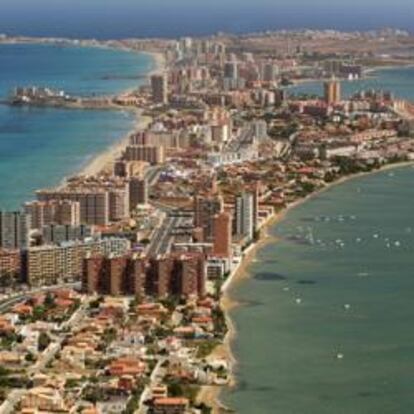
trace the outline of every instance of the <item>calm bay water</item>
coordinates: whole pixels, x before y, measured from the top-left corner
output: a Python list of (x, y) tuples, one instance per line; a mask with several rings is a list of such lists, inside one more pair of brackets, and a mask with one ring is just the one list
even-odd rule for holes
[[(344, 97), (348, 97), (358, 91), (372, 89), (390, 91), (394, 93), (396, 97), (414, 100), (414, 67), (400, 67), (396, 68), (384, 69), (373, 72), (368, 76), (366, 78), (354, 81), (342, 81), (342, 90)], [(289, 87), (288, 92), (296, 94), (309, 94), (323, 96), (323, 86), (322, 82), (307, 82), (295, 86)]]
[[(404, 167), (352, 180), (332, 188), (292, 210), (271, 232), (279, 241), (262, 247), (250, 269), (251, 277), (232, 288), (232, 296), (245, 305), (230, 312), (238, 333), (232, 347), (238, 362), (237, 369), (238, 387), (223, 394), (223, 401), (241, 414), (391, 414), (413, 413), (414, 332), (411, 327), (414, 318), (413, 291), (414, 217), (411, 210), (414, 200), (414, 168)], [(342, 84), (345, 95), (369, 87), (389, 89), (399, 96), (414, 99), (414, 68), (379, 71), (376, 78)], [(293, 88), (301, 92), (321, 94), (321, 83), (310, 83)]]
[(238, 360), (237, 375), (239, 384), (236, 390), (225, 394), (224, 400), (240, 413), (322, 414), (327, 413), (379, 414), (411, 413), (414, 409), (412, 374), (414, 370), (414, 332), (411, 328), (414, 312), (412, 293), (414, 289), (413, 264), (414, 242), (414, 218), (411, 210), (414, 200), (414, 168), (406, 167), (353, 180), (329, 190), (291, 211), (271, 232), (281, 240), (262, 248), (250, 269), (251, 278), (235, 287), (232, 292), (234, 298), (246, 304), (231, 313), (238, 333), (233, 349)]
[[(135, 116), (128, 112), (116, 111), (90, 111), (38, 108), (18, 108), (0, 105), (0, 208), (18, 208), (23, 201), (32, 198), (33, 190), (58, 183), (67, 175), (76, 171), (88, 162), (93, 156), (102, 151), (130, 130), (135, 122)], [(90, 48), (62, 47), (39, 45), (0, 45), (0, 99), (4, 99), (14, 87), (36, 85), (63, 89), (72, 94), (110, 94), (135, 87), (143, 81), (143, 77), (153, 68), (154, 63), (150, 55), (129, 53), (120, 51)]]

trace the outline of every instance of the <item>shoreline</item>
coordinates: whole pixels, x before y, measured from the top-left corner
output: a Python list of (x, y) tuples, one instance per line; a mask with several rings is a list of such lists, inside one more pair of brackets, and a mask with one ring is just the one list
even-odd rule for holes
[(269, 230), (275, 227), (283, 220), (284, 220), (289, 212), (314, 198), (335, 187), (352, 180), (388, 171), (399, 168), (409, 167), (414, 165), (414, 161), (404, 161), (390, 164), (387, 164), (376, 170), (367, 172), (362, 172), (342, 177), (335, 181), (328, 184), (312, 193), (289, 204), (278, 212), (273, 214), (261, 227), (261, 235), (258, 241), (249, 247), (239, 266), (235, 270), (233, 274), (229, 276), (228, 282), (222, 292), (222, 296), (220, 301), (222, 309), (225, 315), (228, 330), (222, 344), (215, 348), (209, 357), (212, 359), (226, 359), (229, 365), (229, 370), (230, 382), (224, 387), (218, 386), (206, 387), (208, 390), (201, 390), (198, 397), (199, 401), (204, 403), (212, 408), (212, 414), (219, 414), (223, 412), (232, 412), (231, 408), (225, 406), (219, 398), (224, 390), (232, 390), (237, 384), (237, 378), (234, 371), (238, 361), (234, 354), (232, 347), (233, 343), (237, 340), (237, 331), (234, 322), (231, 318), (230, 312), (239, 307), (244, 306), (243, 302), (238, 301), (232, 296), (231, 291), (237, 284), (251, 277), (251, 275), (248, 269), (254, 261), (259, 250), (271, 242), (278, 243), (278, 238), (269, 234)]
[[(78, 173), (73, 173), (76, 175), (96, 175), (101, 173), (108, 169), (116, 158), (120, 155), (128, 142), (129, 136), (134, 133), (141, 131), (147, 127), (153, 119), (148, 116), (142, 116), (143, 109), (138, 108), (133, 110), (135, 114), (135, 121), (133, 127), (125, 135), (120, 138), (115, 139), (113, 143), (105, 150), (98, 153), (81, 168)], [(146, 54), (151, 56), (153, 60), (153, 68), (144, 75), (145, 79), (147, 80), (155, 73), (165, 70), (166, 66), (166, 60), (162, 53), (143, 51), (136, 51), (126, 48), (123, 50), (133, 53)], [(126, 94), (131, 92), (131, 89), (118, 92), (121, 94)], [(87, 46), (80, 45), (79, 47), (95, 47), (93, 45)], [(62, 181), (64, 183), (69, 177), (65, 176)], [(122, 50), (120, 49), (115, 48), (113, 49)], [(100, 47), (98, 44), (96, 47)]]
[[(80, 166), (76, 167), (72, 172), (62, 177), (56, 188), (60, 188), (64, 186), (70, 176), (86, 175), (85, 176), (97, 175), (106, 171), (112, 166), (113, 162), (121, 153), (128, 141), (130, 135), (145, 129), (152, 120), (149, 116), (142, 116), (144, 109), (138, 108), (127, 108), (126, 110), (135, 114), (135, 118), (131, 129), (121, 137), (114, 138), (114, 142), (105, 149), (101, 150), (93, 155)], [(101, 48), (117, 50), (122, 50), (129, 53), (144, 54), (149, 55), (153, 60), (152, 68), (142, 76), (147, 82), (151, 76), (156, 73), (165, 70), (166, 66), (166, 59), (162, 53), (146, 51), (140, 51), (128, 48), (114, 47), (96, 44), (78, 44), (68, 43), (68, 47), (93, 48)], [(5, 44), (13, 45), (24, 44), (38, 44), (47, 46), (58, 45), (58, 39), (54, 42), (50, 42), (40, 39), (37, 41), (30, 39), (30, 40), (15, 42), (0, 42), (0, 45)], [(137, 88), (130, 88), (126, 90), (120, 90), (118, 94), (129, 94)], [(77, 108), (77, 110), (87, 110), (89, 109)]]
[[(107, 171), (115, 159), (119, 157), (128, 142), (129, 136), (133, 133), (143, 130), (151, 121), (150, 117), (142, 115), (142, 110), (139, 110), (134, 113), (136, 118), (134, 122), (133, 128), (129, 131), (121, 138), (116, 139), (107, 149), (96, 154), (90, 160), (86, 161), (85, 165), (80, 168), (79, 172), (75, 173), (77, 175), (83, 175), (88, 176), (97, 175)], [(63, 185), (68, 177), (64, 177), (62, 183)]]
[[(120, 138), (116, 139), (112, 145), (102, 152), (96, 154), (92, 159), (88, 161), (86, 166), (82, 167), (77, 175), (95, 175), (101, 173), (109, 167), (113, 162), (122, 152), (128, 142), (129, 136), (134, 133), (141, 131), (147, 127), (151, 122), (152, 118), (148, 116), (143, 116), (143, 109), (138, 108), (133, 110), (135, 114), (135, 121), (133, 126), (127, 134)], [(141, 53), (150, 55), (153, 60), (153, 67), (150, 71), (146, 73), (145, 78), (148, 80), (155, 73), (165, 70), (166, 66), (166, 60), (163, 54), (154, 52), (146, 52), (136, 51), (136, 53)], [(122, 94), (130, 93), (131, 89), (119, 92)], [(63, 181), (66, 181), (67, 177), (64, 177)]]

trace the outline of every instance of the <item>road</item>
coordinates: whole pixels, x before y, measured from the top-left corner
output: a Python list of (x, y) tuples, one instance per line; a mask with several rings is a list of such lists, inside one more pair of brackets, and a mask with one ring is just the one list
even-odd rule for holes
[(70, 283), (48, 286), (40, 288), (34, 288), (34, 289), (19, 293), (12, 297), (7, 299), (0, 302), (0, 313), (7, 311), (10, 307), (24, 300), (29, 298), (31, 295), (61, 288), (80, 288), (80, 282), (73, 282), (75, 283)]
[(167, 216), (163, 221), (159, 228), (155, 230), (155, 231), (148, 249), (148, 256), (154, 256), (161, 255), (169, 252), (172, 243), (173, 237), (172, 233), (174, 228), (179, 227), (181, 222), (183, 219), (181, 217)]
[(252, 125), (247, 125), (249, 126), (244, 127), (238, 136), (227, 144), (224, 150), (226, 152), (236, 152), (240, 151), (242, 147), (250, 145), (254, 136), (254, 132), (253, 127)]
[(145, 175), (145, 177), (150, 187), (154, 185), (155, 185), (158, 180), (160, 175), (163, 170), (164, 167), (162, 166), (156, 166), (154, 167), (150, 167), (146, 170)]
[(161, 357), (158, 361), (151, 374), (149, 384), (145, 388), (141, 395), (138, 408), (135, 412), (135, 414), (146, 414), (149, 408), (145, 406), (144, 402), (151, 397), (151, 389), (157, 385), (161, 382), (164, 376), (164, 370), (162, 367), (163, 363), (168, 359), (165, 357)]

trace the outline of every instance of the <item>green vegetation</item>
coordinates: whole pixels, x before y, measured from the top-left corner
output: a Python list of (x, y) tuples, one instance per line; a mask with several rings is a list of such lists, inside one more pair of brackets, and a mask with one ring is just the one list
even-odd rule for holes
[(0, 349), (8, 350), (12, 350), (13, 346), (16, 342), (22, 342), (23, 339), (22, 336), (17, 334), (13, 332), (5, 334), (1, 337), (0, 344)]
[(122, 414), (134, 414), (135, 412), (139, 407), (139, 402), (140, 398), (145, 386), (144, 383), (140, 382), (134, 390), (129, 400), (126, 408), (123, 412)]
[(50, 337), (44, 332), (41, 332), (38, 339), (38, 351), (41, 352), (45, 350), (49, 345), (51, 341)]
[(172, 397), (183, 397), (189, 399), (191, 403), (194, 403), (199, 392), (200, 388), (199, 386), (179, 383), (177, 379), (173, 379), (168, 382), (168, 394)]
[(98, 386), (93, 385), (89, 385), (83, 389), (82, 398), (83, 399), (90, 402), (94, 404), (96, 404), (96, 402), (101, 401), (105, 398), (105, 394), (103, 390), (103, 389)]
[(202, 359), (206, 358), (207, 356), (211, 354), (214, 349), (220, 344), (220, 341), (216, 340), (204, 340), (206, 341), (202, 341), (198, 344), (197, 351), (197, 358)]
[(83, 380), (81, 379), (67, 379), (65, 383), (65, 388), (68, 389), (79, 387), (82, 384)]
[(221, 307), (217, 307), (213, 309), (212, 314), (213, 321), (214, 325), (214, 331), (217, 337), (224, 337), (228, 330), (227, 326), (225, 313), (223, 311)]
[(13, 371), (5, 367), (1, 366), (0, 367), (0, 388), (26, 388), (29, 384), (29, 379), (23, 376), (16, 376), (17, 372), (13, 370)]
[(36, 361), (37, 360), (36, 356), (35, 356), (30, 352), (28, 352), (25, 356), (25, 360), (28, 362), (32, 363)]
[(98, 309), (101, 303), (103, 302), (104, 298), (101, 296), (95, 300), (90, 302), (89, 304), (89, 308), (90, 310), (94, 309)]

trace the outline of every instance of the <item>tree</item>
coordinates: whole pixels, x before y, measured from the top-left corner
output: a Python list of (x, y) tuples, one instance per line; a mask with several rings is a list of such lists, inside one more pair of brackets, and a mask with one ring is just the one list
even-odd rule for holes
[(54, 297), (51, 293), (52, 292), (48, 292), (46, 296), (44, 301), (44, 305), (47, 309), (52, 308), (56, 306), (55, 302), (55, 298)]
[(34, 362), (36, 361), (36, 357), (30, 352), (28, 352), (25, 357), (25, 360), (28, 362)]
[(48, 335), (44, 332), (41, 332), (38, 339), (38, 351), (41, 352), (45, 350), (49, 345), (51, 341), (51, 340)]

